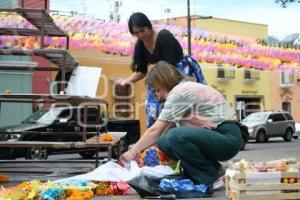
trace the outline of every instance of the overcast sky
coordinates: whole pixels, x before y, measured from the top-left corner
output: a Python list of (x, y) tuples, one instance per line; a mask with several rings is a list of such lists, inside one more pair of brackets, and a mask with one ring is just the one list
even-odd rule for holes
[[(269, 35), (277, 36), (280, 39), (289, 34), (294, 33), (300, 33), (300, 3), (290, 4), (287, 8), (283, 8), (273, 0), (190, 0), (190, 8), (191, 14), (195, 14), (242, 21), (265, 24), (267, 24), (269, 28)], [(132, 12), (143, 12), (151, 19), (159, 19), (168, 17), (185, 16), (187, 15), (187, 0), (122, 0), (122, 6), (120, 7), (121, 21), (126, 22)], [(70, 11), (72, 10), (81, 13), (85, 13), (90, 17), (108, 20), (111, 5), (114, 0), (50, 0), (50, 10)], [(170, 9), (170, 13), (165, 12), (166, 9)]]

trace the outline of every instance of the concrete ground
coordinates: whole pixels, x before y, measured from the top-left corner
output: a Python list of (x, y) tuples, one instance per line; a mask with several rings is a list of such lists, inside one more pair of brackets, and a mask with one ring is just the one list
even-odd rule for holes
[[(25, 161), (24, 159), (12, 160), (14, 161), (6, 160), (0, 160), (0, 174), (4, 174), (10, 178), (10, 182), (6, 184), (1, 185), (5, 187), (17, 184), (25, 180), (32, 180), (34, 179), (47, 181), (48, 180), (55, 180), (85, 173), (94, 168), (95, 164), (93, 160), (87, 161), (78, 160), (79, 156), (75, 153), (70, 155), (60, 155), (50, 156), (47, 161), (43, 162), (37, 161)], [(250, 143), (246, 145), (246, 150), (241, 152), (232, 159), (235, 160), (245, 159), (251, 161), (265, 161), (293, 157), (300, 161), (300, 140), (294, 140), (291, 142), (283, 142), (281, 138), (277, 140), (270, 140), (270, 142), (261, 144), (255, 143)], [(108, 196), (94, 197), (94, 200), (109, 200), (122, 199), (126, 200), (141, 199), (138, 195), (127, 195), (125, 196)], [(200, 199), (221, 200), (226, 200), (225, 191), (225, 187), (221, 187), (217, 192), (216, 190), (211, 198), (202, 198)], [(64, 160), (68, 158), (68, 161)], [(226, 166), (226, 161), (224, 164)]]
[[(0, 174), (4, 174), (10, 178), (9, 183), (0, 185), (5, 187), (12, 186), (16, 185), (23, 181), (36, 180), (46, 181), (53, 180), (61, 179), (73, 176), (79, 174), (83, 174), (93, 169), (94, 167), (94, 161), (87, 161), (83, 163), (76, 160), (67, 162), (63, 160), (57, 161), (52, 160), (43, 162), (37, 161), (30, 162), (23, 160), (11, 161), (7, 160), (5, 161), (0, 161)], [(121, 199), (128, 200), (141, 199), (138, 194), (130, 194), (132, 195), (120, 196), (97, 196), (92, 199), (94, 200), (108, 200)], [(226, 199), (225, 194), (225, 187), (223, 187), (218, 190), (214, 192), (213, 197), (207, 199), (212, 199), (221, 200)], [(205, 199), (204, 197), (200, 199)]]

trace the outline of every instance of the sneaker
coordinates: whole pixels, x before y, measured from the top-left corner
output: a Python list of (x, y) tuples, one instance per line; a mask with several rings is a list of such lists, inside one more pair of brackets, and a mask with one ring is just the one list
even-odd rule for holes
[(226, 171), (224, 167), (222, 167), (224, 166), (220, 164), (220, 166), (218, 168), (218, 173), (219, 177), (220, 177), (224, 176)]
[(220, 189), (221, 188), (225, 185), (225, 175), (223, 176), (218, 178), (213, 184), (213, 189), (216, 190)]

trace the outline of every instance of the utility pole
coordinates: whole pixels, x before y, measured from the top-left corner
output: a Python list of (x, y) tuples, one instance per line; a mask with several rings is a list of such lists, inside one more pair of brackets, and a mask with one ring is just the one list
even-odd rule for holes
[(111, 5), (110, 16), (109, 14), (110, 21), (116, 22), (119, 23), (121, 19), (119, 10), (122, 5), (122, 1), (120, 0), (113, 0), (111, 1)]
[(191, 25), (190, 10), (190, 0), (187, 0), (187, 29), (188, 45), (188, 55), (192, 56), (191, 55)]
[(166, 23), (169, 24), (169, 16), (170, 18), (169, 14), (171, 13), (171, 9), (169, 8), (165, 8), (164, 11), (164, 13), (166, 17), (167, 18)]
[(191, 47), (191, 20), (204, 19), (210, 19), (213, 17), (211, 16), (201, 16), (191, 19), (190, 14), (190, 0), (187, 0), (187, 29), (188, 45), (188, 55), (192, 56)]

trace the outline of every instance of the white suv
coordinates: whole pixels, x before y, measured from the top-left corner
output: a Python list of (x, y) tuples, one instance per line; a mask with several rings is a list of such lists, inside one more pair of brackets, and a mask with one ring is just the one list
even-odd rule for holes
[(249, 137), (250, 139), (254, 139), (258, 142), (262, 143), (268, 141), (268, 138), (273, 137), (283, 137), (285, 141), (291, 141), (295, 132), (295, 122), (292, 117), (288, 112), (284, 111), (267, 111), (265, 112), (259, 112), (253, 113), (249, 115), (244, 119), (242, 120), (242, 124), (246, 125), (248, 127)]

